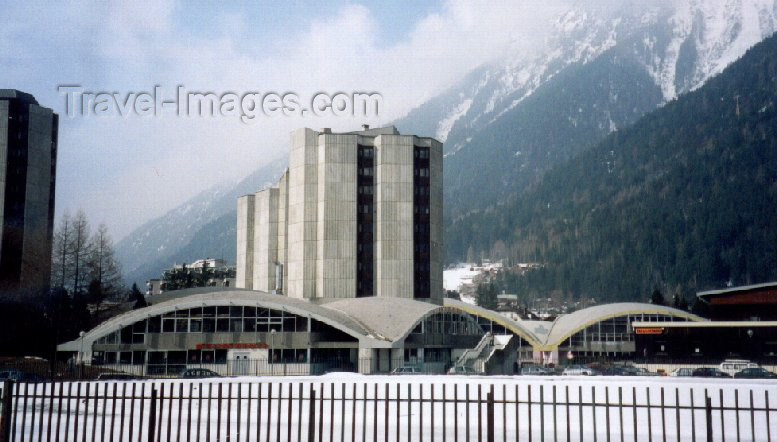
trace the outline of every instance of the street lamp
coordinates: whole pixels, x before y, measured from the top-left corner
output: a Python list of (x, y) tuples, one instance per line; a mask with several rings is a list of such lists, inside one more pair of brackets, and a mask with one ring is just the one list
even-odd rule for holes
[(84, 373), (83, 372), (83, 367), (84, 339), (86, 333), (83, 331), (79, 331), (80, 345), (79, 360), (80, 374)]
[(80, 340), (80, 344), (79, 361), (82, 362), (83, 362), (83, 351), (85, 333), (84, 331), (80, 331), (79, 334)]
[(273, 362), (274, 354), (274, 338), (276, 331), (277, 330), (273, 328), (270, 330), (271, 336), (270, 352), (269, 356), (270, 364), (272, 370), (271, 374), (274, 374), (274, 360)]

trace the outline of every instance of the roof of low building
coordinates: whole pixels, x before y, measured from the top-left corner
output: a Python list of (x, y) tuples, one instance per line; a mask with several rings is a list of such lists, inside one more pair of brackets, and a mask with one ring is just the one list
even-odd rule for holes
[(497, 312), (449, 298), (445, 298), (443, 306), (406, 298), (379, 297), (331, 299), (311, 301), (244, 289), (208, 287), (176, 291), (160, 295), (148, 297), (152, 305), (124, 313), (107, 320), (88, 332), (81, 338), (59, 345), (59, 351), (78, 351), (81, 345), (89, 346), (98, 339), (143, 319), (177, 310), (220, 305), (254, 306), (284, 311), (323, 322), (352, 336), (369, 348), (391, 348), (401, 343), (423, 319), (435, 313), (453, 310), (490, 320), (524, 339), (531, 345), (542, 347), (557, 346), (570, 336), (593, 324), (610, 318), (634, 314), (657, 314), (673, 316), (692, 321), (707, 321), (700, 317), (671, 307), (640, 303), (618, 303), (595, 306), (560, 316), (553, 321), (537, 321), (515, 320)]
[(358, 322), (367, 329), (376, 334), (378, 338), (394, 341), (400, 340), (407, 336), (412, 330), (423, 318), (440, 310), (441, 306), (411, 299), (387, 297), (366, 297), (362, 298), (347, 298), (323, 304), (326, 308), (341, 312)]
[[(350, 298), (321, 303), (258, 291), (210, 287), (175, 291), (146, 298), (153, 303), (147, 307), (130, 311), (109, 319), (88, 332), (84, 335), (84, 345), (90, 346), (97, 339), (143, 319), (172, 311), (199, 307), (221, 305), (231, 305), (256, 306), (284, 311), (301, 316), (306, 316), (327, 324), (347, 333), (374, 348), (389, 348), (406, 337), (419, 322), (429, 315), (440, 310), (441, 306), (411, 299), (374, 297), (366, 298)], [(81, 345), (81, 340), (77, 339), (58, 346), (60, 351), (77, 351)]]
[(732, 294), (740, 292), (744, 292), (757, 290), (767, 288), (773, 288), (777, 289), (777, 281), (773, 281), (775, 282), (770, 282), (748, 285), (729, 287), (721, 289), (717, 289), (698, 292), (696, 296), (700, 298), (717, 295)]
[(546, 343), (550, 345), (558, 345), (575, 333), (591, 325), (611, 318), (633, 314), (658, 314), (684, 318), (693, 321), (700, 321), (705, 320), (696, 315), (671, 307), (653, 304), (626, 302), (624, 303), (613, 303), (594, 306), (579, 310), (569, 314), (559, 316), (553, 322), (547, 337)]

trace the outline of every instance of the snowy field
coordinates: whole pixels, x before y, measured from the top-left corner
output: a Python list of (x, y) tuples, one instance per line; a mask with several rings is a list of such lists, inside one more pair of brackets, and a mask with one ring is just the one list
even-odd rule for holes
[[(467, 263), (459, 263), (455, 267), (443, 270), (443, 281), (444, 289), (458, 291), (463, 284), (472, 284), (472, 278), (480, 273), (480, 270), (471, 270), (473, 264)], [(462, 301), (474, 304), (475, 300), (471, 297), (463, 296)]]
[[(56, 384), (52, 395), (50, 384), (27, 385), (27, 394), (45, 395), (46, 399), (24, 400), (25, 385), (20, 388), (21, 398), (15, 399), (14, 440), (54, 440), (82, 440), (85, 427), (88, 441), (96, 431), (96, 440), (147, 441), (151, 388), (156, 389), (163, 398), (157, 402), (156, 441), (235, 440), (308, 440), (311, 386), (315, 391), (315, 440), (332, 441), (418, 440), (478, 440), (479, 428), (486, 441), (486, 396), (492, 385), (495, 393), (494, 417), (496, 441), (519, 440), (545, 440), (636, 440), (667, 440), (706, 440), (705, 391), (712, 399), (713, 440), (724, 440), (760, 441), (777, 434), (777, 416), (766, 412), (766, 399), (770, 398), (769, 410), (776, 408), (777, 382), (679, 378), (620, 378), (406, 376), (368, 376), (340, 373), (317, 377), (259, 378), (226, 378), (202, 381), (175, 381), (100, 382)], [(81, 385), (80, 400), (66, 398), (75, 395)], [(721, 398), (726, 409), (722, 417), (719, 409)], [(90, 400), (84, 397), (88, 385)], [(115, 387), (118, 399), (112, 400)]]

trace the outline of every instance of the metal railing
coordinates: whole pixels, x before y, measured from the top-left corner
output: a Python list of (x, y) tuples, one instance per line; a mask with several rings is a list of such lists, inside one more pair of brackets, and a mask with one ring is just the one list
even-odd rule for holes
[(696, 389), (683, 387), (629, 386), (564, 383), (499, 383), (476, 380), (456, 383), (398, 379), (393, 381), (339, 382), (90, 382), (15, 384), (9, 381), (4, 384), (0, 422), (0, 442), (19, 441), (141, 442), (224, 441), (391, 441), (416, 440), (471, 441), (642, 441), (771, 441), (773, 414), (768, 388)]

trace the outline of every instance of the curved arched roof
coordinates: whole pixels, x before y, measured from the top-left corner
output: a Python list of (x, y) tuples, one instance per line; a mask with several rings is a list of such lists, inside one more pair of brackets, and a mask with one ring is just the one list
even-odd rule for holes
[(98, 339), (143, 319), (177, 310), (208, 306), (240, 305), (268, 308), (318, 320), (358, 339), (362, 345), (372, 348), (390, 348), (403, 341), (422, 320), (433, 314), (447, 310), (453, 310), (490, 320), (504, 327), (540, 349), (556, 347), (570, 336), (595, 323), (619, 316), (646, 314), (662, 314), (694, 321), (705, 321), (701, 317), (670, 307), (639, 303), (618, 303), (595, 306), (560, 316), (554, 322), (514, 320), (494, 311), (452, 299), (444, 299), (444, 306), (403, 298), (376, 297), (329, 300), (319, 303), (256, 291), (238, 289), (224, 290), (186, 291), (144, 308), (131, 311), (109, 319), (85, 334), (83, 342), (80, 338), (57, 346), (60, 351), (78, 351), (82, 344), (88, 349)]
[(414, 329), (416, 325), (428, 316), (442, 310), (441, 306), (404, 298), (382, 297), (367, 297), (363, 298), (345, 298), (323, 304), (327, 308), (338, 311), (357, 321), (366, 328), (374, 332), (378, 338), (394, 342), (402, 340)]
[(703, 321), (704, 319), (696, 315), (671, 307), (641, 303), (614, 303), (590, 307), (565, 315), (561, 315), (553, 321), (545, 342), (546, 345), (556, 346), (561, 344), (567, 338), (589, 326), (608, 319), (633, 314), (659, 314), (682, 318), (693, 321)]
[[(394, 344), (402, 340), (427, 316), (441, 310), (441, 306), (409, 299), (373, 297), (367, 298), (348, 298), (320, 303), (257, 291), (237, 289), (227, 290), (205, 290), (184, 291), (174, 296), (172, 291), (164, 301), (110, 318), (85, 334), (83, 341), (84, 348), (88, 348), (95, 341), (100, 338), (141, 320), (173, 311), (206, 306), (218, 306), (231, 305), (254, 306), (284, 311), (297, 315), (315, 319), (353, 336), (366, 345), (373, 348), (390, 348)], [(58, 348), (62, 351), (78, 351), (82, 345), (81, 338), (62, 344)]]
[[(109, 319), (86, 333), (83, 340), (84, 346), (89, 346), (98, 339), (131, 324), (149, 317), (163, 314), (172, 311), (199, 307), (231, 305), (256, 306), (283, 311), (305, 317), (309, 316), (314, 319), (334, 327), (362, 341), (381, 341), (367, 329), (345, 314), (308, 301), (256, 291), (244, 290), (221, 290), (197, 293), (187, 296), (177, 297), (139, 309), (128, 312)], [(81, 344), (81, 338), (59, 346), (62, 351), (75, 351)], [(378, 347), (384, 347), (387, 343), (373, 342)]]
[(472, 315), (490, 320), (504, 327), (524, 339), (532, 345), (542, 345), (542, 340), (537, 337), (523, 321), (515, 321), (497, 312), (490, 310), (471, 304), (449, 298), (444, 298), (444, 306), (456, 309)]

